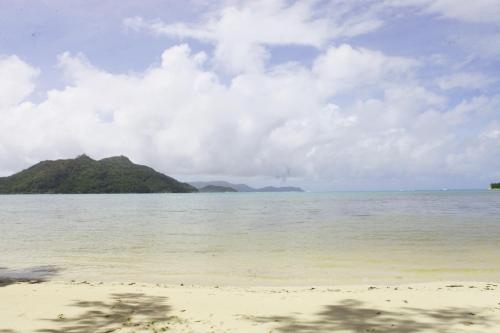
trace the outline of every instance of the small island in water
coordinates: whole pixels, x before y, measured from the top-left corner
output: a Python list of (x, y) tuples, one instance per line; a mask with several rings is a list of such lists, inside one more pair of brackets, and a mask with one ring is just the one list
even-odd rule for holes
[(490, 186), (491, 189), (500, 189), (500, 183), (492, 183)]
[(203, 181), (189, 182), (189, 184), (195, 187), (202, 192), (304, 192), (303, 188), (297, 187), (290, 187), (292, 186), (280, 187), (269, 186), (258, 188), (254, 188), (248, 185), (244, 184), (234, 184), (226, 181), (222, 181)]
[(200, 192), (215, 193), (235, 192), (237, 192), (238, 191), (233, 188), (224, 186), (211, 185), (207, 185), (198, 189)]
[(8, 177), (0, 177), (0, 194), (47, 193), (59, 193), (63, 194), (78, 193), (180, 193), (199, 192), (196, 188), (186, 183), (180, 182), (173, 178), (160, 173), (149, 167), (132, 163), (127, 157), (123, 156), (110, 157), (99, 160), (94, 160), (85, 154), (73, 159), (67, 159), (42, 161), (27, 169)]
[(269, 186), (261, 188), (253, 188), (244, 184), (232, 184), (224, 181), (184, 183), (157, 171), (147, 166), (135, 164), (128, 158), (124, 156), (118, 156), (95, 160), (84, 154), (72, 159), (49, 160), (40, 162), (27, 169), (7, 177), (0, 177), (0, 194), (53, 194), (128, 193), (183, 193), (202, 192), (209, 193), (232, 192), (302, 192), (302, 188), (294, 187), (277, 187)]

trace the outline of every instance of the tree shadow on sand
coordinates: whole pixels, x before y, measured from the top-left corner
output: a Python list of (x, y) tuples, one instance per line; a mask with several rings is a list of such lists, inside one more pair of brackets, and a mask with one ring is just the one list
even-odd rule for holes
[(4, 287), (16, 283), (40, 283), (45, 282), (54, 276), (57, 275), (60, 270), (57, 266), (47, 265), (49, 266), (37, 266), (28, 268), (20, 269), (11, 269), (4, 267), (0, 267), (0, 287)]
[(179, 320), (176, 316), (168, 316), (171, 307), (165, 303), (166, 297), (151, 296), (140, 293), (121, 293), (117, 294), (112, 294), (110, 302), (94, 301), (78, 301), (71, 305), (77, 307), (85, 309), (80, 315), (72, 317), (67, 317), (61, 313), (58, 318), (48, 320), (56, 324), (60, 328), (52, 329), (40, 329), (36, 332), (55, 333), (93, 333), (116, 332), (131, 332), (147, 330), (155, 332), (159, 332), (167, 330), (169, 326)]
[(494, 321), (492, 317), (485, 315), (481, 315), (462, 308), (448, 308), (432, 310), (404, 307), (400, 312), (382, 311), (364, 306), (362, 302), (356, 300), (349, 299), (341, 301), (338, 305), (326, 305), (323, 310), (315, 314), (315, 319), (309, 320), (303, 320), (296, 316), (254, 317), (250, 320), (261, 323), (276, 322), (278, 326), (272, 332), (316, 333), (341, 331), (346, 332), (372, 332), (395, 333), (415, 333), (427, 331), (443, 333), (455, 333), (457, 328), (465, 328), (469, 325), (476, 332), (489, 327), (500, 327), (500, 322)]

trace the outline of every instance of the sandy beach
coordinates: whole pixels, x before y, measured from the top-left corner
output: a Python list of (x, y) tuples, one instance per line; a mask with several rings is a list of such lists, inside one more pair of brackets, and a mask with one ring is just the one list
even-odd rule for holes
[(132, 283), (109, 283), (80, 281), (66, 282), (51, 281), (42, 283), (5, 283), (0, 288), (0, 333), (50, 332), (87, 333), (121, 332), (339, 332), (391, 332), (398, 333), (421, 332), (500, 332), (500, 289), (497, 284), (445, 282), (392, 286), (362, 286), (269, 288), (265, 287), (225, 287), (175, 286)]

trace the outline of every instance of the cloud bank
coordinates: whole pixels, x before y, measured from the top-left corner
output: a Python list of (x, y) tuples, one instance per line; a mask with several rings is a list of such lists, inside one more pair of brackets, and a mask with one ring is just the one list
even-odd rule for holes
[[(320, 189), (349, 188), (349, 184), (362, 184), (373, 187), (385, 182), (388, 187), (448, 186), (460, 178), (468, 185), (500, 177), (500, 136), (500, 95), (477, 92), (455, 102), (446, 93), (458, 89), (479, 89), (495, 82), (481, 73), (467, 72), (446, 75), (430, 80), (422, 75), (432, 61), (387, 54), (377, 50), (330, 42), (339, 36), (374, 32), (382, 23), (373, 18), (360, 23), (339, 14), (340, 19), (318, 15), (310, 2), (298, 2), (291, 5), (278, 1), (252, 3), (246, 6), (225, 7), (196, 25), (155, 22), (136, 17), (124, 21), (127, 27), (182, 39), (194, 39), (212, 46), (205, 51), (194, 52), (187, 41), (181, 41), (162, 52), (160, 62), (139, 73), (112, 73), (91, 64), (84, 55), (64, 53), (59, 56), (58, 63), (68, 83), (63, 89), (47, 91), (46, 98), (36, 103), (28, 100), (42, 71), (14, 56), (0, 58), (0, 173), (5, 175), (43, 159), (70, 157), (85, 152), (96, 158), (122, 154), (167, 173), (191, 178), (197, 175), (291, 179), (299, 183), (318, 182), (325, 184)], [(271, 46), (291, 44), (312, 47), (317, 51), (311, 62), (272, 62)], [(426, 5), (423, 9), (444, 8), (427, 5), (427, 1), (414, 1)]]

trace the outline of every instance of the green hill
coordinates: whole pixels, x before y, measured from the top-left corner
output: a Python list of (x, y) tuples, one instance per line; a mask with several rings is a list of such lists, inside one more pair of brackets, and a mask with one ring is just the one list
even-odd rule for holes
[(208, 185), (199, 189), (200, 192), (209, 192), (213, 193), (224, 192), (239, 192), (233, 188), (224, 186)]
[(298, 187), (278, 187), (268, 186), (260, 188), (254, 188), (249, 186), (245, 184), (236, 184), (230, 183), (226, 181), (194, 181), (189, 184), (195, 187), (201, 191), (204, 188), (208, 186), (213, 186), (220, 187), (231, 188), (235, 190), (235, 192), (304, 192), (304, 190)]
[(146, 166), (134, 164), (125, 156), (112, 157), (99, 160), (94, 160), (86, 155), (82, 155), (77, 158), (51, 161), (43, 161), (27, 169), (8, 177), (0, 178), (0, 193), (5, 194), (38, 193), (174, 193), (195, 192), (199, 191), (194, 187), (178, 181)]
[(500, 189), (500, 183), (492, 183), (491, 185), (491, 189)]

